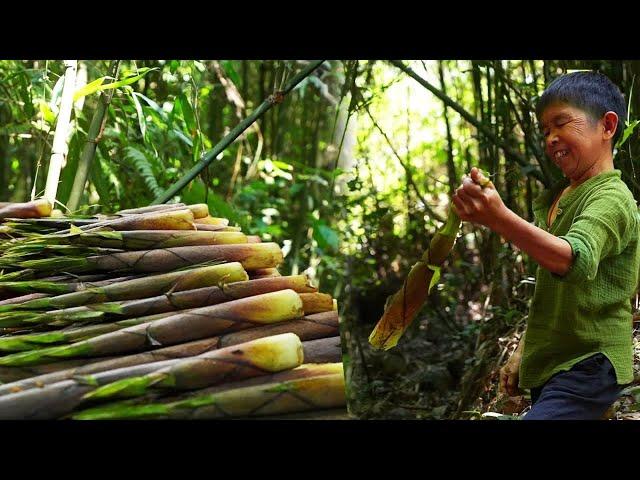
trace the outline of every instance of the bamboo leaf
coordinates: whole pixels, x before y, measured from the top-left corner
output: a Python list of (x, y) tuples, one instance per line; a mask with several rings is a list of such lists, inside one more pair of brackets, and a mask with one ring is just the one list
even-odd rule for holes
[(192, 107), (188, 99), (184, 93), (182, 93), (176, 98), (176, 103), (179, 107), (188, 129), (191, 135), (194, 135), (197, 129), (194, 112)]
[(74, 102), (80, 98), (84, 96), (89, 95), (95, 92), (100, 88), (103, 83), (107, 78), (107, 76), (103, 76), (89, 83), (75, 92), (73, 98)]
[(187, 137), (184, 133), (179, 130), (175, 128), (171, 130), (173, 134), (174, 134), (182, 141), (188, 146), (191, 148), (193, 147), (193, 143), (191, 139)]
[(128, 87), (127, 92), (131, 99), (137, 113), (138, 121), (139, 125), (143, 138), (146, 138), (146, 121), (142, 107), (137, 97), (138, 94)]
[(626, 126), (626, 127), (621, 138), (617, 144), (616, 147), (617, 148), (621, 147), (626, 141), (633, 133), (640, 122), (640, 120), (635, 120)]
[(74, 101), (84, 96), (97, 92), (109, 89), (113, 89), (132, 84), (138, 81), (148, 73), (153, 70), (157, 70), (157, 68), (145, 68), (138, 69), (140, 73), (137, 75), (126, 78), (122, 80), (106, 84), (103, 84), (104, 80), (108, 78), (107, 76), (101, 77), (75, 92), (74, 97)]
[(61, 97), (63, 84), (64, 80), (64, 74), (58, 78), (58, 79), (52, 91), (52, 96), (49, 104), (52, 111), (57, 114), (58, 110), (57, 104), (58, 104)]
[(151, 109), (159, 115), (162, 119), (166, 121), (167, 119), (167, 112), (166, 112), (154, 101), (142, 94), (137, 92), (133, 92), (135, 96), (139, 97), (147, 103)]

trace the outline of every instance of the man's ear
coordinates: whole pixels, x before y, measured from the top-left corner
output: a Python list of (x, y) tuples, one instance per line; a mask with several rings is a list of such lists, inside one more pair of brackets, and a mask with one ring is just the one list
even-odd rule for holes
[(603, 119), (603, 128), (604, 126), (603, 138), (606, 140), (612, 139), (616, 132), (619, 120), (618, 116), (614, 111), (609, 111), (604, 114)]

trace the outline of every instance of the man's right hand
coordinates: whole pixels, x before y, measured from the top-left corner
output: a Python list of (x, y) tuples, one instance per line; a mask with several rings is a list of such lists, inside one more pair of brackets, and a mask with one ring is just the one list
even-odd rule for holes
[(511, 397), (519, 395), (523, 393), (518, 387), (519, 379), (519, 371), (522, 355), (523, 340), (516, 350), (511, 356), (505, 365), (500, 370), (500, 378), (499, 387), (500, 391), (505, 393)]

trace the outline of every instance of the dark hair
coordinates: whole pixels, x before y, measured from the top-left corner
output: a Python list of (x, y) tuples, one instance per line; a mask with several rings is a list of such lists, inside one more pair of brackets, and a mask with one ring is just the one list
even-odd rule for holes
[(554, 103), (561, 102), (582, 110), (588, 114), (595, 123), (608, 111), (614, 111), (618, 116), (618, 125), (612, 141), (612, 148), (621, 136), (624, 129), (624, 125), (627, 115), (626, 105), (620, 89), (606, 76), (598, 72), (584, 71), (566, 74), (557, 78), (548, 86), (539, 99), (536, 106), (536, 114), (539, 120), (545, 108)]

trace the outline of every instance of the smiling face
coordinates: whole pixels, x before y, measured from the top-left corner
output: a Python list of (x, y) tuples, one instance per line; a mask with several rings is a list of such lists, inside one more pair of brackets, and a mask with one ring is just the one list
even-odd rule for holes
[(542, 113), (540, 119), (545, 140), (545, 149), (548, 156), (573, 183), (579, 183), (612, 167), (611, 139), (617, 124), (617, 114), (608, 111), (603, 118), (595, 121), (585, 111), (564, 103), (552, 103)]

